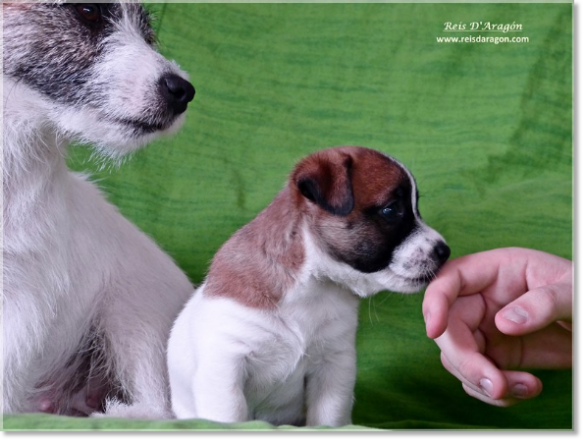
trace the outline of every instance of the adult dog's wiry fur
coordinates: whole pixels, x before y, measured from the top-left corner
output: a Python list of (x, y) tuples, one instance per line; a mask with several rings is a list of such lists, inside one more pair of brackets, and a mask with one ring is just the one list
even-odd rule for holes
[(286, 186), (266, 209), (229, 239), (215, 255), (205, 282), (195, 293), (175, 322), (169, 342), (168, 358), (173, 408), (178, 418), (200, 418), (228, 422), (259, 419), (276, 424), (341, 426), (351, 422), (352, 399), (356, 372), (355, 334), (357, 326), (359, 297), (366, 297), (383, 290), (411, 293), (422, 289), (449, 256), (450, 250), (441, 235), (424, 223), (418, 210), (418, 193), (414, 177), (399, 162), (377, 151), (356, 147), (341, 147), (319, 151), (303, 159), (295, 168)]
[(166, 417), (170, 415), (164, 347), (173, 321), (193, 287), (173, 261), (104, 199), (96, 186), (66, 168), (67, 144), (72, 140), (92, 143), (100, 152), (116, 157), (132, 151), (162, 133), (171, 132), (180, 126), (188, 103), (195, 91), (179, 67), (156, 52), (147, 12), (137, 4), (62, 4), (37, 3), (3, 4), (4, 26), (3, 126), (4, 342), (3, 407), (6, 414), (38, 411), (82, 415), (98, 412), (127, 417)]

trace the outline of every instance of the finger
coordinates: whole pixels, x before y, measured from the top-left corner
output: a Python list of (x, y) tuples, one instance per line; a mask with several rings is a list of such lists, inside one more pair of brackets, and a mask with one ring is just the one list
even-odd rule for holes
[(560, 325), (555, 323), (541, 330), (529, 334), (522, 337), (522, 351), (519, 365), (515, 367), (505, 367), (510, 368), (530, 369), (534, 368), (539, 369), (570, 369), (573, 365), (573, 333)]
[(434, 280), (430, 283), (425, 292), (422, 308), (426, 326), (427, 336), (432, 339), (438, 338), (445, 330), (447, 326), (448, 310), (459, 294), (461, 286), (461, 282), (455, 266), (446, 267), (452, 263), (448, 263)]
[(530, 373), (519, 371), (508, 371), (504, 370), (502, 372), (506, 378), (508, 386), (507, 390), (503, 398), (512, 398), (518, 400), (530, 399), (539, 395), (542, 391), (542, 381)]
[(442, 353), (441, 361), (447, 370), (461, 381), (463, 388), (467, 394), (488, 404), (496, 406), (505, 407), (512, 405), (522, 400), (530, 399), (539, 395), (542, 390), (542, 384), (540, 380), (531, 374), (526, 372), (510, 371), (502, 371), (507, 385), (504, 394), (499, 398), (495, 398), (486, 392), (487, 385), (484, 380), (482, 388), (478, 388), (478, 386), (469, 382), (466, 378), (461, 375)]
[(501, 407), (508, 407), (515, 404), (519, 402), (519, 400), (514, 398), (510, 398), (508, 397), (500, 399), (493, 399), (480, 393), (466, 385), (467, 384), (462, 384), (464, 391), (470, 396), (490, 405)]
[(469, 358), (465, 364), (454, 365), (445, 353), (441, 353), (441, 361), (445, 369), (460, 381), (467, 391), (471, 390), (475, 391), (473, 397), (480, 398), (485, 402), (497, 401), (501, 399), (506, 395), (507, 387), (507, 383), (504, 375), (496, 367), (493, 372), (489, 366), (489, 361), (478, 353), (474, 356)]
[(447, 314), (450, 307), (458, 296), (473, 294), (480, 292), (491, 285), (497, 280), (499, 267), (502, 261), (503, 250), (494, 250), (465, 256), (458, 258), (447, 263), (441, 270), (438, 275), (429, 285), (426, 290), (423, 302), (423, 315), (425, 319), (427, 334), (430, 338), (435, 339), (443, 333), (447, 326)]
[(573, 294), (572, 285), (564, 283), (558, 283), (533, 289), (527, 292), (498, 312), (495, 318), (496, 325), (500, 331), (506, 334), (515, 336), (522, 335), (545, 328), (550, 324), (557, 321), (565, 321), (572, 322), (573, 300)]
[(446, 332), (435, 341), (442, 351), (443, 364), (447, 370), (472, 389), (493, 399), (499, 399), (506, 393), (507, 383), (504, 375), (490, 360), (481, 353), (478, 342), (467, 325), (457, 318), (451, 318)]
[(540, 380), (529, 373), (523, 372), (518, 372), (504, 371), (508, 384), (508, 389), (506, 393), (502, 398), (496, 399), (492, 398), (481, 393), (465, 384), (462, 385), (467, 394), (488, 404), (501, 407), (508, 407), (525, 400), (531, 399), (539, 395), (542, 390), (542, 384)]

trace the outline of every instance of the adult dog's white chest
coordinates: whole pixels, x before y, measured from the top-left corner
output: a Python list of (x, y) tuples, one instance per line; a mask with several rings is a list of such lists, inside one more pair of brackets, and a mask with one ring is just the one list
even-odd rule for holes
[[(232, 299), (204, 296), (205, 285), (198, 290), (185, 309), (190, 314), (181, 316), (175, 326), (169, 350), (172, 386), (174, 411), (179, 418), (196, 417), (222, 421), (263, 420), (276, 424), (291, 423), (302, 425), (306, 423), (312, 376), (327, 368), (329, 359), (342, 360), (333, 370), (339, 370), (338, 375), (345, 378), (349, 390), (353, 389), (355, 370), (355, 334), (357, 326), (358, 298), (347, 290), (329, 281), (324, 282), (312, 278), (293, 288), (294, 295), (285, 297), (278, 309), (267, 311), (247, 307)], [(231, 388), (241, 388), (242, 396), (232, 402), (232, 409), (226, 410), (223, 403), (213, 407), (209, 398), (220, 391)], [(238, 385), (229, 385), (235, 374)], [(180, 373), (192, 373), (190, 377), (181, 378)], [(180, 323), (188, 318), (190, 322), (189, 327)], [(344, 422), (330, 422), (338, 425)]]

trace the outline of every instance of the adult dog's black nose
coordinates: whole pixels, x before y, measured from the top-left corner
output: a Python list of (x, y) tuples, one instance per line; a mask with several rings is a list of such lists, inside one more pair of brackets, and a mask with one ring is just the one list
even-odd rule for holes
[(447, 244), (441, 241), (434, 246), (434, 251), (441, 265), (447, 261), (451, 253), (451, 251)]
[(195, 90), (192, 84), (176, 74), (166, 74), (161, 77), (159, 85), (161, 94), (174, 114), (177, 115), (182, 113), (186, 110), (188, 102), (192, 101), (195, 95)]

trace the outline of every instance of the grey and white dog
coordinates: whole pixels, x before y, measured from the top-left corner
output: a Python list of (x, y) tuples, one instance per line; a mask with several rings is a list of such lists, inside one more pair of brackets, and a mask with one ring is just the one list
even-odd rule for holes
[(165, 346), (173, 321), (193, 289), (186, 276), (154, 242), (118, 213), (104, 198), (96, 186), (66, 168), (67, 145), (73, 140), (92, 143), (100, 152), (115, 158), (132, 151), (158, 136), (176, 130), (184, 119), (184, 112), (196, 93), (183, 71), (156, 51), (148, 13), (138, 4), (3, 3), (4, 58), (3, 63), (3, 199), (4, 354), (3, 411), (7, 414), (38, 411), (75, 415), (107, 414), (125, 417), (162, 418), (170, 416), (168, 382), (165, 365)]

